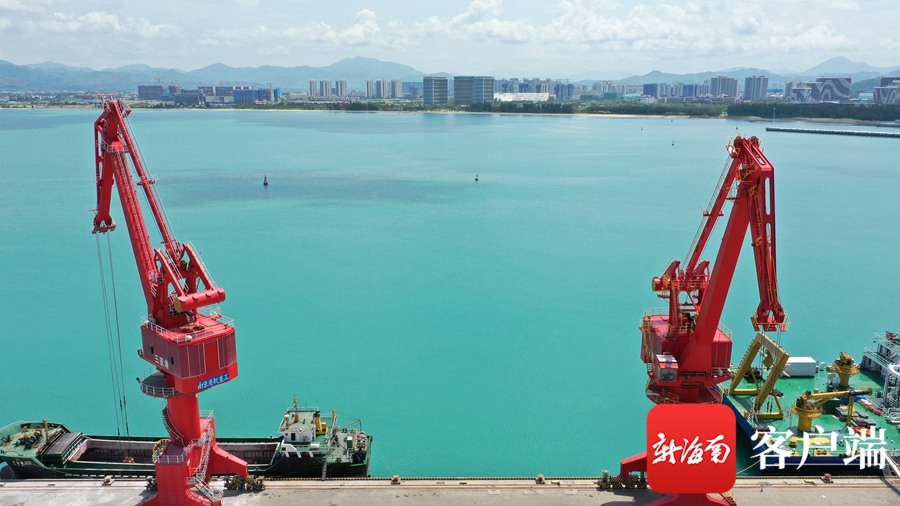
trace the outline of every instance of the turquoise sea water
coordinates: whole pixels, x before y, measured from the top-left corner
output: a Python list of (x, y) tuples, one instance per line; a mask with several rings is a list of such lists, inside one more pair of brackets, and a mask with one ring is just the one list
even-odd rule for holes
[[(645, 415), (651, 406), (643, 391), (647, 375), (639, 358), (639, 321), (644, 309), (663, 305), (650, 290), (650, 279), (685, 254), (726, 160), (725, 145), (734, 134), (759, 135), (776, 170), (778, 270), (783, 302), (794, 324), (782, 340), (791, 353), (830, 361), (842, 349), (860, 359), (874, 332), (898, 328), (900, 252), (900, 140), (766, 133), (766, 123), (682, 119), (428, 114), (137, 110), (130, 121), (177, 238), (197, 245), (213, 277), (229, 294), (221, 309), (236, 321), (241, 376), (200, 396), (202, 408), (215, 410), (220, 436), (272, 435), (291, 397), (364, 420), (363, 428), (375, 435), (374, 475), (595, 475), (643, 448)], [(90, 230), (95, 199), (92, 126), (97, 110), (1, 110), (0, 115), (0, 288), (0, 423), (47, 418), (88, 433), (116, 433), (95, 237)], [(146, 312), (124, 226), (110, 234), (127, 379), (147, 375), (150, 366), (138, 358), (140, 316)], [(753, 336), (748, 317), (759, 302), (749, 246), (744, 250), (722, 321), (735, 331), (735, 362)], [(162, 436), (161, 401), (141, 395), (133, 379), (126, 382), (131, 433)], [(116, 196), (113, 217), (124, 224)]]

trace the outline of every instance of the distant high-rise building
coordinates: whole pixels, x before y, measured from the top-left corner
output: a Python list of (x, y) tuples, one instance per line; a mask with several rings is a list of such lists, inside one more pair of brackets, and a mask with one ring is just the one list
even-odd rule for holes
[(659, 86), (659, 97), (667, 97), (672, 96), (672, 92), (671, 94), (672, 89), (671, 85), (667, 83), (660, 83)]
[(386, 80), (376, 80), (374, 83), (374, 98), (390, 98), (390, 82)]
[(319, 83), (319, 96), (328, 98), (332, 96), (332, 84), (331, 80), (320, 80)]
[(403, 84), (402, 80), (397, 79), (390, 81), (390, 98), (403, 98)]
[(316, 80), (309, 80), (309, 89), (308, 93), (309, 97), (315, 97), (319, 96), (319, 89), (318, 84)]
[(726, 76), (718, 76), (710, 79), (710, 94), (714, 96), (722, 96), (737, 97), (738, 93), (738, 84), (737, 80)]
[(176, 105), (191, 107), (196, 107), (205, 103), (204, 94), (198, 89), (196, 90), (182, 90), (174, 95), (174, 101)]
[(423, 94), (424, 104), (430, 105), (448, 104), (448, 93), (449, 81), (447, 77), (428, 76), (423, 77)]
[(369, 98), (375, 98), (375, 85), (373, 80), (367, 80), (366, 83), (366, 97)]
[(611, 92), (614, 92), (614, 84), (610, 81), (601, 81), (593, 83), (591, 90), (596, 93), (603, 94)]
[(138, 85), (138, 98), (141, 100), (159, 100), (164, 93), (164, 87), (161, 85)]
[(848, 76), (846, 77), (819, 77), (816, 81), (817, 86), (813, 89), (813, 99), (822, 102), (832, 102), (848, 100), (850, 99), (852, 77)]
[(791, 94), (791, 100), (797, 102), (806, 103), (812, 101), (812, 88), (806, 85), (810, 83), (794, 83)]
[(236, 87), (233, 92), (234, 100), (234, 104), (252, 104), (256, 103), (257, 99), (257, 90), (245, 86), (240, 87)]
[(494, 81), (493, 77), (483, 76), (454, 76), (454, 103), (458, 105), (471, 105), (477, 103), (486, 103), (493, 102)]
[(474, 103), (493, 103), (494, 85), (494, 78), (489, 76), (478, 76), (474, 78), (473, 89), (473, 99)]
[(768, 76), (750, 76), (745, 78), (744, 93), (744, 100), (763, 100), (767, 97), (768, 83)]
[(876, 105), (900, 105), (900, 76), (883, 76), (880, 82), (880, 86), (874, 88), (873, 93), (873, 98)]
[(454, 104), (459, 105), (472, 105), (474, 100), (473, 98), (474, 76), (454, 76)]
[(276, 96), (280, 98), (280, 90), (269, 87), (265, 88), (256, 89), (256, 100), (262, 102), (272, 102), (276, 100)]
[(816, 81), (810, 82), (794, 83), (791, 97), (793, 101), (802, 102), (836, 102), (849, 100), (850, 96), (852, 77), (819, 77)]
[(790, 100), (793, 95), (793, 89), (796, 84), (792, 81), (788, 81), (784, 83), (783, 96), (785, 100)]
[(653, 97), (659, 97), (659, 83), (643, 83), (643, 89), (642, 96)]
[(700, 85), (694, 84), (685, 84), (682, 86), (681, 95), (679, 96), (686, 97), (696, 97), (700, 95), (699, 91)]
[(336, 80), (335, 83), (335, 92), (334, 94), (338, 97), (346, 97), (348, 94), (347, 80)]
[(575, 94), (576, 92), (574, 84), (567, 83), (563, 82), (557, 82), (554, 87), (555, 91), (555, 96), (557, 100), (564, 101), (570, 101), (575, 99)]

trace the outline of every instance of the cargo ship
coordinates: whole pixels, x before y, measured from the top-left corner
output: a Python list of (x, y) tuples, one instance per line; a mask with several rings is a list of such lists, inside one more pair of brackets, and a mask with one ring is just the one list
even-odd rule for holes
[[(156, 463), (162, 459), (179, 458), (170, 452), (162, 453), (170, 440), (150, 437), (129, 437), (89, 435), (71, 430), (65, 425), (44, 420), (39, 422), (16, 422), (0, 429), (0, 462), (6, 463), (5, 477), (22, 479), (37, 478), (75, 478), (93, 476), (154, 476)], [(285, 411), (279, 427), (279, 436), (251, 438), (215, 438), (219, 446), (247, 462), (249, 474), (262, 477), (368, 477), (373, 437), (362, 431), (360, 419), (340, 425), (333, 410), (330, 424), (323, 420), (319, 409), (315, 407), (299, 407), (296, 401)], [(193, 442), (184, 448), (183, 455), (190, 452)], [(208, 419), (213, 413), (204, 413)]]
[(820, 475), (824, 473), (882, 474), (887, 467), (900, 475), (900, 338), (896, 333), (886, 332), (875, 336), (875, 346), (864, 350), (863, 359), (859, 364), (845, 351), (829, 362), (811, 357), (790, 357), (775, 341), (763, 334), (757, 334), (747, 351), (730, 386), (722, 389), (724, 403), (734, 410), (740, 431), (752, 450), (753, 468), (764, 474)]

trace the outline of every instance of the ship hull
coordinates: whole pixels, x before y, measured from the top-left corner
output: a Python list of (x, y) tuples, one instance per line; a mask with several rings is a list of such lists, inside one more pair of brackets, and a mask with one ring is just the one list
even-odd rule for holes
[[(7, 464), (17, 479), (56, 479), (111, 476), (124, 477), (147, 477), (155, 475), (155, 467), (152, 461), (153, 448), (159, 440), (155, 438), (94, 436), (68, 432), (64, 434), (73, 440), (55, 454), (50, 452), (57, 451), (52, 447), (42, 453), (17, 455), (13, 452), (0, 452), (0, 462)], [(281, 438), (217, 438), (218, 445), (226, 451), (247, 461), (250, 475), (274, 478), (367, 477), (369, 468), (369, 453), (346, 461), (328, 462), (327, 454), (307, 451), (285, 452)]]

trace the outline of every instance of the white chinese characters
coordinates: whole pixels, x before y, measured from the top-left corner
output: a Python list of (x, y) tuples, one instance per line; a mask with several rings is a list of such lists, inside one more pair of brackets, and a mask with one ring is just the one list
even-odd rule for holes
[(810, 455), (837, 454), (840, 447), (844, 464), (849, 466), (853, 461), (858, 461), (859, 469), (871, 467), (884, 468), (888, 458), (884, 429), (870, 428), (856, 432), (853, 428), (847, 427), (847, 434), (842, 435), (838, 432), (826, 432), (819, 426), (815, 426), (814, 431), (802, 433), (802, 448), (796, 450), (792, 449), (801, 438), (789, 430), (778, 432), (771, 425), (768, 431), (758, 431), (751, 437), (751, 441), (758, 441), (754, 447), (759, 459), (760, 471), (770, 467), (785, 468), (786, 458), (799, 456), (798, 469), (804, 465)]
[(689, 440), (682, 437), (682, 444), (676, 443), (675, 439), (668, 439), (665, 434), (661, 432), (657, 434), (659, 440), (652, 445), (654, 458), (652, 464), (667, 462), (674, 465), (678, 463), (692, 465), (699, 464), (704, 461), (704, 457), (708, 454), (710, 463), (721, 464), (726, 461), (732, 450), (728, 445), (722, 442), (724, 435), (720, 434), (712, 439), (701, 441), (698, 435)]

